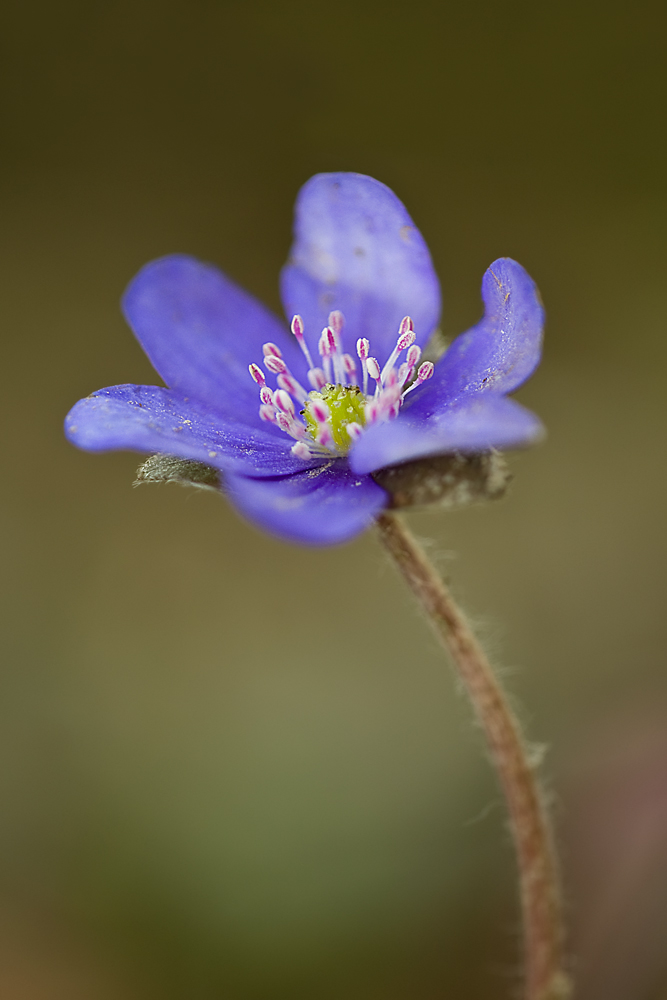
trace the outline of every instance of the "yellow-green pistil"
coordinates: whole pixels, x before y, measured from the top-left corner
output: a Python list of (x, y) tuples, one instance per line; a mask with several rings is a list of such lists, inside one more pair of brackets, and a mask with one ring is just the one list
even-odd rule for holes
[(313, 440), (317, 440), (319, 424), (312, 414), (311, 405), (316, 400), (324, 401), (329, 410), (329, 417), (327, 421), (334, 443), (341, 453), (347, 453), (352, 442), (346, 427), (351, 423), (356, 423), (363, 427), (366, 423), (365, 410), (366, 398), (358, 386), (344, 386), (340, 384), (335, 385), (328, 383), (319, 391), (310, 391), (301, 414), (304, 418), (308, 432)]

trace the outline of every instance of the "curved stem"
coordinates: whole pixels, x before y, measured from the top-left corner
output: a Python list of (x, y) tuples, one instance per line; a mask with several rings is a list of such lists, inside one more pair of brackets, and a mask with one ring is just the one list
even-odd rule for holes
[(378, 520), (381, 538), (449, 653), (470, 697), (485, 734), (507, 803), (518, 864), (524, 931), (526, 1000), (565, 1000), (571, 993), (570, 981), (563, 969), (563, 920), (557, 868), (549, 823), (536, 776), (529, 760), (518, 723), (482, 649), (445, 585), (400, 517), (391, 513), (383, 513)]

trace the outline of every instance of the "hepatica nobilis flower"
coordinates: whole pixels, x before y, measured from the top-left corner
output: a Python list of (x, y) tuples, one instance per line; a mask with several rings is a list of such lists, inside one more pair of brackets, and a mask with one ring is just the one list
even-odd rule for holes
[(437, 327), (441, 303), (440, 288), (426, 244), (399, 199), (384, 184), (360, 174), (318, 174), (307, 182), (297, 198), (294, 242), (280, 281), (288, 326), (214, 267), (180, 254), (149, 262), (131, 283), (123, 300), (124, 315), (167, 387), (124, 385), (102, 389), (77, 403), (66, 419), (66, 434), (74, 444), (91, 451), (127, 449), (203, 462), (220, 470), (227, 497), (247, 519), (285, 539), (315, 546), (345, 541), (365, 529), (389, 503), (389, 495), (372, 477), (379, 470), (425, 457), (453, 453), (473, 453), (526, 445), (542, 435), (537, 417), (506, 396), (531, 375), (540, 359), (543, 312), (535, 284), (519, 264), (508, 258), (498, 259), (484, 275), (482, 286), (485, 315), (477, 325), (456, 339), (436, 364), (421, 359), (421, 351)]

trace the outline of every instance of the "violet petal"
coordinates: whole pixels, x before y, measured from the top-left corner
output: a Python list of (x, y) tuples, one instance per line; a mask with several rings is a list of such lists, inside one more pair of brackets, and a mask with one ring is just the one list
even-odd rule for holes
[(88, 451), (99, 452), (121, 449), (149, 453), (161, 453), (199, 461), (223, 470), (262, 476), (288, 475), (308, 465), (291, 454), (292, 439), (285, 435), (248, 427), (232, 420), (221, 421), (218, 414), (171, 390), (154, 386), (121, 385), (100, 390), (76, 404), (65, 419), (65, 434), (72, 443)]
[(439, 407), (461, 396), (478, 392), (510, 393), (523, 383), (534, 371), (540, 361), (544, 312), (535, 283), (521, 266), (509, 257), (495, 261), (485, 273), (482, 283), (482, 296), (485, 307), (485, 317), (471, 329), (457, 338), (436, 365), (433, 378), (423, 390), (416, 390), (409, 410), (423, 414), (436, 412)]
[(401, 319), (406, 315), (413, 317), (417, 343), (424, 345), (438, 322), (441, 304), (439, 284), (426, 243), (401, 202), (389, 188), (370, 177), (353, 173), (318, 174), (302, 186), (295, 207), (294, 241), (288, 262), (281, 273), (281, 291), (287, 318), (298, 312), (304, 318), (306, 337), (314, 357), (317, 352), (317, 340), (332, 310), (341, 310), (345, 317), (345, 350), (353, 353), (357, 338), (364, 337), (370, 340), (372, 354), (383, 364), (395, 344)]
[(262, 362), (262, 345), (269, 341), (278, 343), (289, 366), (296, 365), (301, 376), (305, 368), (301, 353), (283, 323), (259, 301), (239, 287), (215, 267), (185, 255), (174, 255), (156, 260), (146, 265), (131, 282), (123, 297), (123, 312), (155, 368), (168, 386), (214, 407), (221, 413), (256, 427), (259, 423), (258, 389), (248, 373), (248, 364)]
[(542, 424), (536, 416), (513, 400), (492, 393), (480, 394), (462, 400), (428, 418), (415, 414), (412, 410), (401, 413), (398, 419), (369, 427), (352, 448), (349, 457), (351, 469), (365, 475), (384, 467), (427, 456), (455, 452), (475, 452), (524, 446), (539, 440), (543, 433)]
[(242, 515), (259, 527), (279, 536), (285, 541), (317, 546), (337, 544), (348, 540), (368, 528), (388, 502), (388, 494), (375, 483), (370, 476), (361, 476), (353, 474), (345, 462), (337, 461), (313, 470), (278, 479), (258, 479), (235, 475), (225, 477), (225, 492)]

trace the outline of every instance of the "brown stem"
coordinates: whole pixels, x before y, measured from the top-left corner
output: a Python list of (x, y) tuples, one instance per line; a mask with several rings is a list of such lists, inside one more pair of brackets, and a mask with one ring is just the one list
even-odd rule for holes
[(565, 1000), (571, 993), (570, 981), (563, 969), (563, 925), (557, 868), (549, 824), (536, 776), (528, 758), (518, 723), (482, 649), (445, 585), (398, 514), (383, 513), (377, 521), (384, 544), (434, 626), (439, 637), (448, 651), (467, 690), (484, 731), (508, 806), (518, 865), (524, 930), (526, 1000)]

